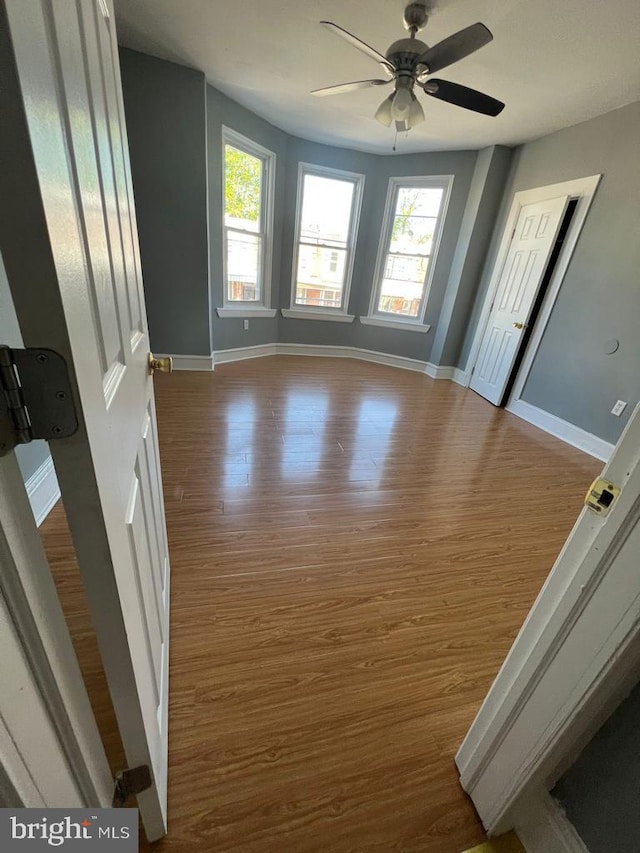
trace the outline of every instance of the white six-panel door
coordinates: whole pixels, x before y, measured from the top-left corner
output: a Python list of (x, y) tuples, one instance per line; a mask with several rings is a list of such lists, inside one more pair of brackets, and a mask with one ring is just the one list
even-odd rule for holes
[(2, 250), (25, 344), (53, 348), (67, 358), (81, 427), (75, 436), (50, 445), (129, 766), (149, 764), (154, 785), (137, 798), (148, 837), (155, 840), (166, 832), (169, 569), (152, 381), (147, 369), (149, 346), (112, 4), (109, 0), (4, 0), (14, 62), (7, 75), (7, 121), (13, 132), (3, 137), (0, 193), (12, 199), (11, 214), (4, 210), (0, 224)]
[(568, 195), (523, 206), (518, 217), (514, 234), (499, 280), (495, 298), (479, 351), (470, 385), (472, 389), (496, 405), (501, 402), (545, 271), (569, 200)]

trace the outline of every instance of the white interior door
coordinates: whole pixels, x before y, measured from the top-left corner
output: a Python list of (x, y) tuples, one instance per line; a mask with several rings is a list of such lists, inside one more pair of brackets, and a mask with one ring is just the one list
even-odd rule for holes
[(0, 198), (12, 200), (1, 205), (0, 240), (16, 310), (26, 346), (50, 347), (67, 358), (80, 426), (75, 436), (50, 445), (129, 766), (149, 765), (154, 786), (137, 798), (147, 835), (152, 841), (166, 832), (169, 566), (160, 474), (152, 380), (147, 372), (148, 338), (120, 82), (112, 0), (5, 0), (8, 62), (3, 70), (3, 132), (1, 142)]
[(502, 269), (489, 319), (483, 336), (470, 385), (472, 389), (496, 405), (501, 402), (521, 343), (523, 332), (526, 327), (569, 200), (569, 196), (562, 196), (522, 206), (518, 217), (513, 238)]
[[(540, 790), (549, 791), (591, 738), (640, 678), (640, 468), (640, 408), (638, 404), (601, 476), (603, 482), (588, 492), (593, 500), (600, 494), (599, 511), (583, 508), (456, 756), (463, 788), (469, 793), (486, 829), (498, 835), (523, 820), (528, 824), (540, 818), (534, 804)], [(620, 490), (614, 503), (608, 499), (615, 493), (612, 486)]]

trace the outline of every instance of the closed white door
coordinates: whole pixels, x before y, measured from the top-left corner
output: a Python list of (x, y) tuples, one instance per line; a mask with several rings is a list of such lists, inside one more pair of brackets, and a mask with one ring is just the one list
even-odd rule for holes
[(497, 287), (496, 294), (474, 368), (470, 387), (495, 405), (501, 403), (540, 286), (569, 200), (568, 195), (523, 206), (518, 217), (513, 238), (506, 257)]
[(110, 0), (5, 0), (10, 58), (3, 70), (3, 124), (12, 131), (2, 134), (0, 242), (25, 345), (52, 348), (67, 358), (80, 426), (76, 435), (50, 445), (129, 766), (148, 765), (154, 785), (137, 798), (148, 838), (156, 839), (166, 832), (169, 612), (169, 568), (152, 383), (147, 366), (149, 347), (112, 4)]

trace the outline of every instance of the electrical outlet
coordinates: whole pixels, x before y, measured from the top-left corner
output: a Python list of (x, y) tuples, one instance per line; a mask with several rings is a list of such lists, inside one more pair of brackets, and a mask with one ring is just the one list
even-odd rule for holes
[(249, 328), (249, 319), (245, 319), (243, 325), (245, 331), (247, 331)]
[(616, 416), (620, 416), (623, 412), (627, 405), (627, 402), (620, 400), (618, 400), (612, 409), (611, 413)]

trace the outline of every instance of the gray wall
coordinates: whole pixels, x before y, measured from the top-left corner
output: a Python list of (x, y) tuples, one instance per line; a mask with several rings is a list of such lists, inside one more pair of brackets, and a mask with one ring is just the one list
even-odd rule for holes
[(584, 841), (590, 853), (638, 853), (640, 849), (640, 684), (610, 718), (583, 751), (579, 758), (559, 782), (552, 793), (563, 805), (569, 818)]
[(208, 290), (207, 167), (205, 99), (205, 82), (203, 73), (122, 48), (120, 54), (122, 79), (148, 319), (152, 349), (158, 352), (209, 355), (211, 351)]
[(243, 319), (219, 318), (215, 309), (223, 306), (222, 222), (223, 210), (222, 128), (223, 124), (275, 153), (276, 162), (271, 306), (275, 307), (279, 305), (282, 264), (281, 250), (283, 230), (282, 210), (285, 204), (285, 176), (288, 135), (230, 99), (212, 87), (207, 85), (208, 169), (210, 248), (211, 311), (213, 334), (213, 349), (217, 350), (276, 342), (278, 332), (278, 318), (254, 318), (249, 320), (249, 330), (243, 331)]
[[(640, 149), (640, 103), (635, 103), (587, 122), (562, 130), (517, 149), (479, 294), (459, 364), (464, 367), (498, 245), (514, 192), (601, 173), (603, 176), (566, 275), (523, 394), (524, 400), (611, 442), (616, 442), (640, 395), (640, 287), (638, 273), (640, 266), (640, 171), (637, 160)], [(620, 348), (613, 356), (604, 355), (603, 344), (608, 338), (619, 338)], [(622, 418), (615, 417), (609, 412), (618, 398), (630, 403)]]
[(503, 195), (511, 161), (513, 150), (502, 146), (494, 146), (478, 153), (475, 167), (455, 252), (450, 269), (449, 277), (434, 339), (431, 360), (437, 364), (450, 365), (457, 364), (487, 253), (489, 242)]
[[(454, 180), (427, 307), (425, 322), (435, 328), (440, 312), (477, 157), (477, 151), (444, 152), (406, 155), (373, 155), (314, 143), (290, 137), (288, 148), (286, 198), (284, 212), (283, 272), (280, 294), (280, 307), (290, 307), (292, 259), (296, 206), (298, 163), (302, 161), (365, 174), (364, 194), (351, 288), (349, 311), (357, 316), (367, 316), (389, 177), (418, 175), (454, 175)], [(279, 323), (279, 340), (285, 342), (354, 346), (424, 360), (429, 360), (433, 339), (433, 329), (427, 334), (361, 325), (356, 318), (353, 324), (280, 318)]]
[[(461, 252), (459, 235), (464, 221), (480, 247), (480, 235), (493, 229), (495, 211), (489, 203), (466, 204), (479, 161), (487, 155), (474, 151), (377, 156), (292, 138), (206, 84), (199, 72), (122, 48), (121, 62), (147, 306), (153, 348), (162, 352), (195, 354), (278, 341), (357, 346), (428, 361), (446, 292), (451, 290), (451, 267), (457, 252)], [(365, 174), (365, 192), (358, 236), (349, 310), (358, 316), (367, 315), (389, 176), (450, 175), (455, 176), (425, 318), (432, 328), (429, 334), (351, 324), (273, 318), (251, 319), (245, 332), (242, 319), (218, 318), (215, 310), (223, 304), (222, 257), (222, 128), (224, 124), (276, 153), (272, 287), (272, 307), (289, 307), (298, 163), (304, 161)], [(453, 308), (446, 356), (458, 350), (481, 271), (483, 252), (482, 248), (458, 261), (464, 299), (448, 292)], [(491, 170), (483, 166), (483, 182), (477, 193), (480, 202), (501, 193), (505, 176), (490, 157)], [(208, 277), (204, 270), (205, 234), (208, 226)], [(206, 125), (206, 164), (203, 160), (204, 121)], [(201, 82), (207, 94), (202, 106)]]
[(275, 341), (357, 346), (425, 360), (429, 357), (433, 333), (427, 335), (353, 324), (285, 319), (250, 319), (250, 329), (244, 332), (242, 319), (218, 318), (214, 309), (222, 305), (223, 293), (222, 271), (222, 125), (238, 131), (277, 154), (272, 285), (272, 307), (290, 307), (298, 164), (302, 161), (365, 174), (365, 187), (351, 289), (349, 311), (357, 315), (367, 315), (388, 180), (392, 176), (453, 174), (455, 178), (425, 321), (434, 325), (437, 321), (477, 156), (475, 151), (414, 155), (380, 156), (307, 142), (284, 133), (226, 97), (211, 86), (207, 86), (207, 113), (209, 164), (209, 199), (211, 300), (214, 350), (261, 344)]
[[(380, 156), (312, 143), (285, 134), (207, 85), (200, 73), (123, 49), (123, 76), (146, 291), (153, 347), (160, 351), (195, 354), (276, 341), (355, 346), (464, 368), (514, 192), (603, 172), (603, 177), (524, 390), (524, 400), (614, 443), (640, 395), (640, 336), (637, 332), (640, 309), (638, 220), (640, 212), (640, 172), (635, 165), (640, 141), (640, 104), (635, 104), (520, 147), (515, 152), (498, 146), (487, 150)], [(252, 319), (246, 332), (241, 319), (218, 318), (214, 310), (222, 304), (222, 166), (221, 133), (224, 124), (274, 151), (277, 157), (272, 290), (272, 308), (289, 306), (298, 162), (305, 161), (365, 174), (365, 193), (357, 245), (349, 309), (356, 316), (367, 314), (388, 178), (392, 176), (454, 174), (454, 183), (425, 319), (432, 327), (429, 334), (351, 324), (278, 318)], [(603, 343), (614, 336), (622, 342), (616, 355), (604, 355)], [(609, 414), (617, 398), (630, 404), (621, 419)]]
[[(0, 344), (18, 348), (23, 346), (22, 338), (2, 258), (0, 254)], [(48, 445), (45, 441), (39, 440), (16, 448), (16, 455), (25, 483), (49, 457)]]

